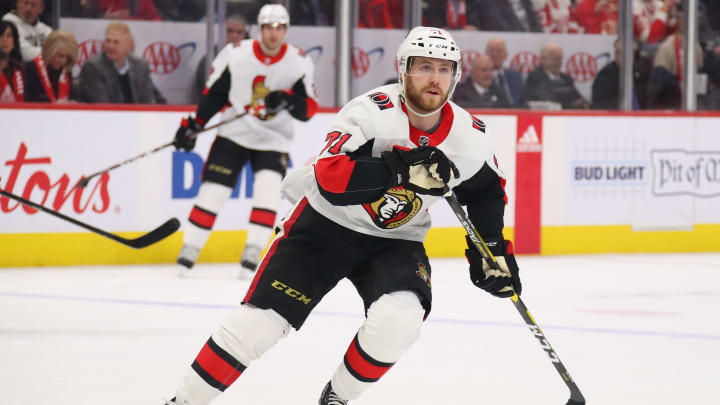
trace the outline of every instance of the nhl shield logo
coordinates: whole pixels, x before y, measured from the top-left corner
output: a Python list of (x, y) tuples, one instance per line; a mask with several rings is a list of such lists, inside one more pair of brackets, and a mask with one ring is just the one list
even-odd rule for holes
[(383, 229), (392, 229), (403, 225), (409, 221), (419, 212), (422, 205), (422, 200), (417, 196), (415, 192), (400, 187), (396, 187), (386, 191), (381, 198), (374, 202), (363, 204), (363, 207), (372, 219), (376, 226)]
[(431, 280), (430, 275), (427, 269), (424, 264), (420, 263), (418, 263), (418, 269), (416, 273), (425, 284), (429, 287), (431, 287)]

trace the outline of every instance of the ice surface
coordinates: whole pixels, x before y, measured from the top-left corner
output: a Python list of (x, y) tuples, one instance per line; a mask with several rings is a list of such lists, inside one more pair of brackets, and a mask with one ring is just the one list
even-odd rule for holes
[[(250, 281), (236, 280), (237, 265), (197, 265), (188, 279), (178, 279), (176, 266), (89, 267), (0, 269), (0, 405), (161, 405), (161, 397), (170, 397), (193, 359), (221, 319), (242, 300)], [(720, 380), (720, 322), (716, 310), (720, 305), (720, 254), (672, 254), (663, 255), (607, 255), (539, 257), (518, 257), (524, 287), (523, 300), (591, 405), (719, 403), (716, 386)], [(420, 339), (382, 380), (352, 404), (505, 404), (562, 405), (569, 399), (569, 391), (509, 300), (493, 298), (469, 283), (464, 259), (433, 259), (434, 308), (424, 327)], [(219, 405), (288, 404), (315, 404), (320, 392), (339, 362), (362, 320), (362, 303), (350, 284), (343, 282), (321, 302), (301, 331), (293, 333), (248, 368), (244, 375), (214, 403)]]

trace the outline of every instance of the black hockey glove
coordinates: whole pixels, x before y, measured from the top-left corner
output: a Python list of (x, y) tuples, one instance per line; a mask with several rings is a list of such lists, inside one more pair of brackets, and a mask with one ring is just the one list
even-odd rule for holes
[(408, 150), (398, 148), (381, 153), (382, 158), (389, 168), (391, 173), (388, 188), (392, 188), (401, 186), (420, 194), (442, 196), (447, 190), (447, 183), (460, 176), (459, 171), (440, 149), (430, 146), (423, 146)]
[(486, 244), (498, 263), (500, 270), (492, 269), (477, 250), (470, 238), (466, 235), (466, 241), (469, 247), (465, 251), (466, 257), (470, 265), (470, 277), (474, 285), (484, 290), (497, 297), (505, 298), (513, 296), (513, 293), (521, 294), (522, 288), (521, 282), (519, 276), (519, 270), (513, 252), (512, 242), (507, 240), (487, 240)]
[(283, 109), (289, 108), (292, 104), (291, 103), (291, 95), (290, 95), (284, 91), (276, 90), (277, 91), (272, 91), (265, 96), (265, 102), (266, 110), (268, 114), (277, 114)]
[(183, 119), (180, 126), (176, 132), (173, 144), (177, 150), (184, 150), (187, 152), (191, 151), (194, 147), (196, 142), (196, 133), (204, 128), (196, 120), (189, 116), (189, 117)]

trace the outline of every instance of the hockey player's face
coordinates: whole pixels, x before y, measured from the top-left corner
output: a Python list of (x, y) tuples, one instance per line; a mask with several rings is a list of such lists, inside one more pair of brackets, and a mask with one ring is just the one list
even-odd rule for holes
[(261, 29), (261, 41), (265, 48), (271, 52), (276, 51), (281, 47), (284, 42), (284, 39), (287, 32), (287, 26), (279, 24), (264, 24)]
[(413, 60), (410, 70), (406, 76), (406, 94), (408, 101), (422, 113), (434, 111), (442, 106), (446, 102), (453, 75), (453, 63), (447, 60), (432, 58), (416, 57)]

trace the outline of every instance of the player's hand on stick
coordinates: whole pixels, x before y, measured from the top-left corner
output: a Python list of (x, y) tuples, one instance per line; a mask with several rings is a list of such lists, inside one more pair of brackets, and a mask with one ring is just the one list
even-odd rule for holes
[(183, 119), (180, 126), (176, 132), (173, 144), (177, 150), (184, 150), (188, 152), (194, 148), (196, 141), (196, 133), (204, 128), (195, 119), (189, 116), (189, 117)]
[(382, 152), (381, 156), (389, 168), (391, 173), (389, 188), (401, 186), (421, 194), (441, 196), (447, 191), (447, 183), (460, 176), (459, 171), (440, 149), (430, 146), (423, 146), (407, 150), (396, 148), (391, 151)]
[(283, 91), (278, 90), (274, 91), (270, 91), (265, 98), (265, 102), (266, 110), (268, 114), (277, 114), (282, 110), (288, 108), (291, 104), (291, 95)]
[(470, 265), (470, 277), (474, 285), (486, 291), (495, 296), (503, 298), (510, 297), (515, 293), (520, 296), (522, 287), (519, 275), (519, 270), (513, 252), (512, 242), (504, 240), (487, 240), (485, 241), (489, 249), (495, 258), (500, 269), (493, 269), (481, 255), (475, 247), (471, 239), (467, 236), (465, 237), (469, 248), (465, 250), (466, 257)]

